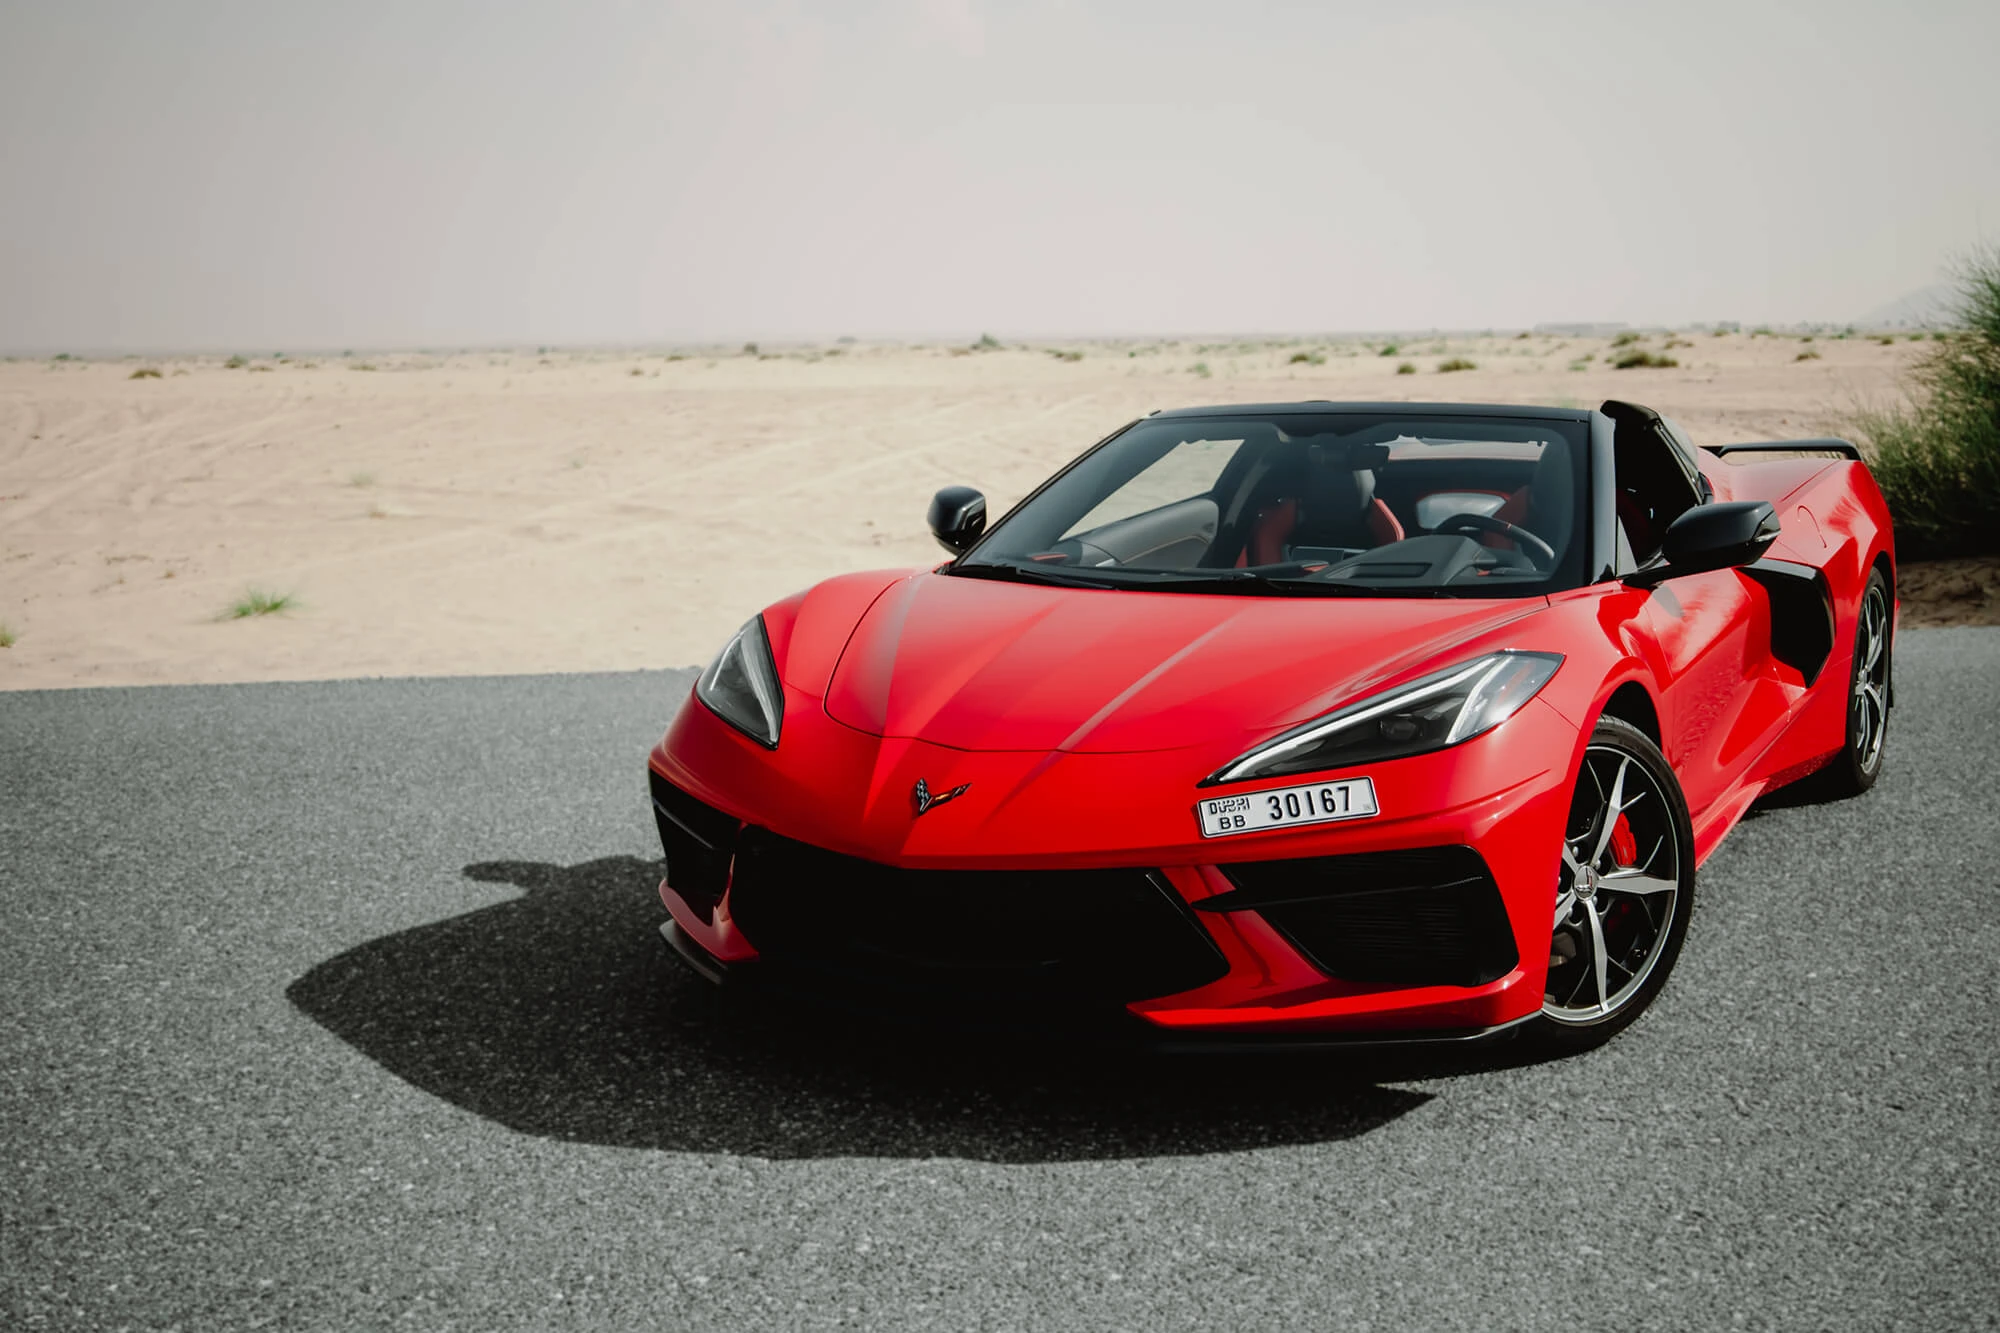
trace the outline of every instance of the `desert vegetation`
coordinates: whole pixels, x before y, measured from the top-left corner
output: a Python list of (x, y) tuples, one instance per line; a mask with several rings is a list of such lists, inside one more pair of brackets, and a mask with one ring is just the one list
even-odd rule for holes
[(252, 587), (228, 607), (221, 618), (231, 620), (258, 617), (282, 612), (295, 605), (295, 598), (290, 594), (274, 593)]
[(1934, 335), (1912, 368), (1904, 403), (1863, 411), (1854, 416), (1854, 428), (1872, 447), (1871, 467), (1896, 520), (1898, 554), (1905, 560), (2000, 554), (2000, 248), (1976, 252), (1960, 264), (1954, 331)]

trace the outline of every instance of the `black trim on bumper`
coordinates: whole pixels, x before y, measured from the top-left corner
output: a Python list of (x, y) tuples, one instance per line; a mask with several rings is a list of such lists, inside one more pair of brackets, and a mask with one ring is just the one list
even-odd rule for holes
[(1238, 888), (1193, 904), (1198, 912), (1256, 911), (1305, 958), (1330, 978), (1408, 987), (1431, 985), (1481, 986), (1504, 976), (1520, 962), (1512, 927), (1495, 882), (1483, 859), (1467, 846), (1229, 864), (1218, 868)]
[(1156, 872), (1139, 868), (1086, 870), (914, 869), (885, 865), (811, 846), (751, 825), (739, 837), (730, 893), (730, 915), (762, 959), (777, 968), (810, 971), (832, 982), (956, 998), (971, 993), (1014, 1004), (1042, 998), (1127, 1003), (1191, 990), (1226, 975), (1227, 959), (1182, 898)]
[(1510, 1038), (1538, 1013), (1483, 1029), (1396, 1030), (1378, 1033), (1250, 1032), (1209, 1029), (1191, 1031), (1162, 1028), (1127, 1012), (1110, 1013), (1099, 1010), (1027, 1010), (998, 1015), (977, 1006), (966, 1009), (910, 1008), (904, 994), (881, 992), (871, 995), (848, 989), (828, 990), (806, 975), (766, 969), (758, 960), (728, 964), (709, 955), (671, 918), (660, 925), (660, 936), (678, 960), (697, 976), (727, 992), (805, 998), (847, 1012), (884, 1020), (901, 1030), (949, 1039), (978, 1035), (1007, 1035), (1045, 1041), (1132, 1049), (1162, 1055), (1273, 1055), (1319, 1053), (1367, 1054), (1483, 1048)]
[(732, 966), (712, 956), (689, 936), (679, 923), (670, 918), (660, 924), (659, 932), (676, 957), (700, 978), (714, 985), (724, 985), (729, 977)]
[(669, 883), (695, 913), (707, 920), (726, 891), (734, 848), (742, 824), (736, 818), (707, 805), (648, 768), (653, 811), (666, 862)]

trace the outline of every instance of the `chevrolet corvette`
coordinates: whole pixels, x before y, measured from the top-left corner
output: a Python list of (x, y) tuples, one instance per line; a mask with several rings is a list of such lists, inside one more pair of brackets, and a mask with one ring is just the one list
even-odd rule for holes
[(1700, 447), (1659, 412), (1616, 400), (1595, 408), (1312, 402), (1164, 410), (1131, 423), (1087, 450), (989, 527), (979, 491), (947, 486), (932, 502), (929, 525), (952, 559), (938, 567), (837, 575), (752, 617), (700, 674), (649, 760), (652, 805), (665, 855), (663, 936), (703, 977), (913, 1016), (1122, 1031), (1167, 1045), (1464, 1041), (1517, 1033), (1559, 1052), (1597, 1045), (1631, 1023), (1662, 990), (1684, 945), (1700, 867), (1761, 795), (1800, 781), (1821, 799), (1864, 792), (1880, 774), (1892, 695), (1896, 572), (1890, 515), (1856, 447), (1825, 438)]

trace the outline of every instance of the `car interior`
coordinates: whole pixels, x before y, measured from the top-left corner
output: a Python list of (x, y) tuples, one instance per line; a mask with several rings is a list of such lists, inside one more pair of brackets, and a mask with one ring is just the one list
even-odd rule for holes
[(1558, 566), (1571, 541), (1577, 498), (1572, 446), (1549, 422), (1378, 420), (1358, 428), (1329, 418), (1285, 421), (1186, 422), (1183, 430), (1229, 431), (1234, 439), (1173, 438), (1134, 455), (1129, 476), (1099, 479), (1105, 497), (1055, 541), (1026, 555), (1043, 566), (1163, 571), (1274, 571), (1285, 577), (1427, 587), (1481, 580), (1541, 582)]

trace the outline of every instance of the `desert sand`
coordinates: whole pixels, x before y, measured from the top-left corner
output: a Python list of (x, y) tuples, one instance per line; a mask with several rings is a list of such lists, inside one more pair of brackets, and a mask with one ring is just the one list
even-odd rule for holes
[[(1890, 400), (1919, 343), (1868, 337), (1653, 334), (1641, 346), (1680, 361), (1676, 369), (1610, 369), (1608, 340), (1546, 336), (1414, 337), (1382, 356), (1382, 338), (1049, 343), (1001, 348), (848, 344), (746, 351), (576, 351), (425, 354), (16, 360), (0, 363), (0, 628), (0, 688), (600, 670), (696, 665), (762, 605), (836, 572), (941, 561), (923, 520), (930, 493), (954, 481), (981, 487), (997, 514), (1063, 461), (1138, 414), (1194, 403), (1328, 398), (1593, 404), (1610, 396), (1642, 401), (1678, 418), (1701, 443), (1822, 433), (1859, 402)], [(254, 590), (290, 600), (281, 612), (233, 618), (230, 610)], [(1438, 372), (1451, 356), (1475, 361), (1472, 371)]]

